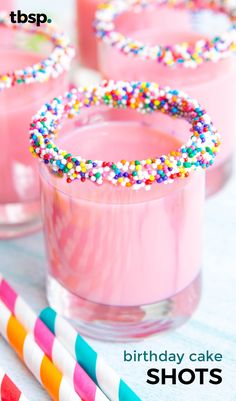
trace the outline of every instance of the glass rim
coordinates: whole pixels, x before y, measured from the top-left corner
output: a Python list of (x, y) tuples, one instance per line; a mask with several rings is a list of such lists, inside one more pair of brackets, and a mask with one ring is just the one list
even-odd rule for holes
[[(69, 184), (76, 179), (83, 183), (87, 180), (99, 185), (106, 181), (117, 186), (125, 186), (134, 189), (150, 189), (153, 183), (173, 183), (175, 179), (188, 177), (189, 173), (194, 170), (205, 169), (213, 164), (220, 142), (220, 137), (209, 117), (196, 100), (191, 99), (185, 93), (161, 87), (155, 83), (141, 82), (106, 81), (102, 84), (90, 89), (84, 88), (74, 89), (63, 97), (57, 98), (43, 107), (33, 119), (30, 129), (31, 152), (38, 157), (53, 171), (61, 177), (65, 176)], [(63, 122), (66, 118), (73, 118), (84, 108), (97, 106), (98, 105), (105, 105), (115, 109), (134, 109), (138, 112), (143, 113), (161, 112), (172, 117), (179, 117), (188, 122), (191, 128), (192, 136), (185, 144), (178, 149), (156, 158), (140, 160), (113, 162), (86, 159), (81, 156), (75, 156), (55, 145), (54, 138), (60, 130)]]
[[(215, 62), (227, 57), (236, 51), (236, 35), (235, 10), (224, 4), (219, 4), (218, 0), (213, 0), (207, 4), (203, 2), (196, 2), (191, 3), (187, 0), (176, 1), (168, 0), (163, 1), (157, 0), (111, 0), (107, 3), (104, 3), (98, 7), (94, 23), (94, 29), (99, 40), (115, 48), (127, 56), (129, 55), (143, 60), (153, 60), (168, 67), (179, 66), (190, 68), (195, 68), (204, 62)], [(196, 11), (203, 10), (210, 10), (216, 13), (222, 13), (226, 15), (232, 23), (229, 30), (209, 40), (203, 38), (192, 43), (185, 42), (172, 45), (163, 46), (159, 44), (152, 46), (147, 45), (124, 34), (116, 30), (115, 23), (116, 18), (128, 11), (141, 11), (151, 6), (162, 6), (166, 5), (173, 8), (184, 9)]]
[(37, 82), (44, 82), (51, 78), (56, 78), (64, 72), (64, 71), (69, 69), (71, 62), (75, 54), (73, 47), (71, 46), (69, 38), (62, 32), (58, 29), (56, 25), (47, 23), (43, 27), (37, 27), (36, 24), (13, 24), (11, 23), (7, 12), (0, 12), (0, 27), (3, 27), (7, 29), (23, 31), (32, 35), (40, 34), (53, 44), (53, 48), (49, 56), (43, 58), (37, 63), (30, 66), (26, 66), (22, 69), (17, 69), (12, 72), (7, 72), (0, 75), (0, 91), (16, 85), (31, 84)]

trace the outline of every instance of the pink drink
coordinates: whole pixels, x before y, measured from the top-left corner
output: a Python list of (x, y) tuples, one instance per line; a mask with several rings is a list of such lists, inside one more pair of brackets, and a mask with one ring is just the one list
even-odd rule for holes
[[(98, 187), (88, 182), (84, 184), (76, 182), (67, 185), (66, 181), (53, 176), (43, 165), (41, 172), (42, 201), (46, 242), (49, 261), (48, 295), (49, 301), (57, 310), (71, 318), (77, 319), (80, 330), (86, 334), (106, 339), (138, 337), (153, 333), (179, 324), (192, 314), (199, 299), (199, 277), (202, 259), (202, 234), (204, 191), (205, 182), (203, 173), (194, 173), (188, 179), (180, 180), (171, 185), (154, 185), (151, 191), (135, 191), (125, 188), (117, 188), (108, 184)], [(109, 120), (70, 130), (60, 141), (60, 146), (74, 153), (77, 148), (84, 157), (103, 160), (144, 159), (151, 155), (161, 155), (178, 148), (180, 144), (178, 139), (162, 131), (163, 121), (159, 120), (158, 129), (146, 124), (150, 116), (146, 116), (144, 125), (139, 121)], [(141, 327), (146, 323), (147, 328)]]
[[(65, 78), (60, 78), (60, 85), (58, 80), (50, 80), (46, 83), (40, 83), (29, 85), (18, 85), (12, 88), (4, 90), (0, 93), (0, 125), (1, 129), (0, 142), (0, 147), (2, 151), (0, 161), (1, 178), (0, 195), (0, 238), (7, 238), (30, 231), (40, 225), (39, 184), (37, 174), (37, 163), (33, 160), (29, 150), (29, 142), (27, 133), (31, 119), (35, 113), (47, 100), (52, 98), (65, 88)], [(0, 74), (30, 65), (40, 61), (42, 56), (27, 52), (18, 50), (0, 50)]]
[[(93, 27), (93, 23), (95, 16), (96, 10), (99, 4), (101, 4), (101, 0), (77, 0), (77, 16), (78, 32), (79, 52), (81, 61), (84, 66), (93, 69), (98, 69), (98, 44), (94, 32)], [(160, 18), (164, 26), (168, 27), (170, 16), (166, 9), (162, 8), (159, 13)], [(144, 26), (154, 22), (153, 13), (144, 13), (142, 22), (143, 26)], [(119, 25), (125, 32), (127, 28), (127, 16), (123, 16), (119, 18)], [(131, 14), (129, 16), (129, 29), (133, 27), (137, 27), (137, 17)], [(179, 22), (182, 24), (189, 24), (188, 18), (185, 13), (179, 13)], [(172, 15), (175, 22), (176, 16), (177, 15)]]
[(89, 68), (93, 69), (97, 69), (97, 43), (95, 35), (92, 26), (97, 6), (102, 2), (98, 0), (77, 0), (77, 20), (78, 30), (79, 52), (81, 61), (83, 65)]
[[(235, 59), (230, 57), (217, 63), (209, 63), (201, 66), (195, 69), (180, 68), (169, 68), (158, 64), (154, 61), (144, 61), (135, 57), (126, 56), (114, 48), (101, 43), (100, 48), (100, 69), (104, 77), (113, 79), (136, 80), (158, 81), (162, 86), (171, 86), (185, 91), (192, 97), (197, 99), (207, 110), (214, 123), (222, 134), (222, 142), (221, 151), (214, 166), (207, 173), (207, 191), (208, 195), (213, 194), (221, 188), (231, 174), (234, 144), (234, 134), (236, 130), (235, 109), (234, 95), (236, 88), (235, 71)], [(169, 22), (165, 19), (163, 15), (152, 10), (154, 24), (149, 18), (149, 22), (144, 28), (143, 15), (150, 12), (143, 12), (141, 18), (139, 13), (135, 15), (136, 27), (129, 23), (130, 13), (125, 14), (117, 19), (117, 29), (128, 34), (132, 38), (141, 40), (144, 43), (154, 45), (158, 43), (165, 44), (170, 44), (186, 42), (193, 42), (203, 37), (202, 34), (190, 32), (191, 25), (188, 17), (188, 23), (183, 16), (187, 17), (187, 13), (183, 11), (165, 10), (166, 16), (169, 12)], [(126, 17), (126, 30), (124, 30), (124, 20)], [(122, 17), (122, 27), (118, 20)]]

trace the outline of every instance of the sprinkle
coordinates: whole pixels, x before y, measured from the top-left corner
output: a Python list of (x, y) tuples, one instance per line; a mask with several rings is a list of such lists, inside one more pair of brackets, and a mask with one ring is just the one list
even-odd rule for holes
[[(60, 177), (64, 176), (69, 184), (76, 180), (82, 182), (90, 181), (98, 185), (107, 182), (118, 186), (131, 187), (136, 190), (142, 188), (149, 190), (153, 184), (172, 183), (175, 179), (188, 177), (190, 172), (210, 167), (214, 162), (220, 146), (220, 136), (209, 117), (196, 100), (191, 99), (188, 95), (180, 91), (162, 87), (155, 83), (143, 82), (104, 81), (103, 83), (90, 89), (84, 88), (73, 89), (62, 97), (55, 99), (49, 104), (45, 104), (33, 119), (30, 128), (30, 152), (42, 160), (52, 173)], [(85, 159), (80, 156), (75, 157), (65, 150), (59, 148), (55, 145), (54, 140), (65, 119), (79, 115), (82, 109), (105, 105), (109, 107), (126, 109), (134, 107), (137, 112), (148, 114), (156, 112), (161, 112), (175, 118), (177, 117), (186, 120), (190, 125), (191, 138), (178, 149), (173, 150), (168, 154), (141, 160), (122, 161), (114, 162)], [(121, 99), (119, 104), (117, 98)], [(196, 131), (199, 135), (195, 135)]]

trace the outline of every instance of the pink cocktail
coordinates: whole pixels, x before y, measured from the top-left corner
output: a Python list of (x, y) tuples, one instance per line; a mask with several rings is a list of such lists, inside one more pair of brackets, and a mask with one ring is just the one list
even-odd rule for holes
[(96, 9), (100, 2), (100, 0), (77, 0), (77, 26), (78, 34), (79, 54), (81, 63), (86, 67), (93, 69), (97, 69), (98, 66), (97, 61), (97, 43), (96, 38), (94, 34), (93, 27), (92, 27), (95, 16)]
[[(232, 171), (234, 142), (234, 136), (236, 129), (234, 92), (236, 88), (235, 73), (236, 69), (235, 58), (229, 57), (217, 62), (211, 62), (205, 63), (193, 69), (180, 66), (171, 68), (160, 64), (153, 60), (143, 60), (138, 57), (132, 57), (121, 52), (116, 48), (101, 41), (99, 53), (99, 65), (101, 73), (106, 78), (117, 79), (157, 81), (162, 85), (169, 85), (183, 90), (199, 101), (208, 111), (216, 125), (222, 133), (222, 151), (213, 168), (207, 174), (207, 191), (208, 195), (215, 193), (222, 187), (230, 176)], [(170, 8), (157, 8), (143, 10), (142, 13), (125, 13), (118, 17), (115, 23), (117, 30), (142, 43), (155, 46), (156, 44), (169, 45), (186, 42), (193, 43), (200, 39), (212, 36), (213, 32), (220, 27), (228, 27), (228, 22), (225, 17), (202, 13), (190, 13), (184, 10), (174, 10)]]
[[(101, 4), (101, 0), (77, 0), (77, 26), (78, 34), (79, 54), (81, 63), (86, 67), (93, 69), (98, 69), (98, 45), (96, 37), (94, 33), (93, 24), (95, 17), (95, 15), (98, 5)], [(169, 23), (169, 13), (163, 8), (160, 12), (160, 17), (162, 22)], [(148, 13), (144, 16), (143, 25), (144, 23), (148, 24), (153, 21), (153, 14)], [(127, 18), (120, 17), (119, 25), (125, 31), (127, 27)], [(180, 12), (180, 24), (188, 23), (188, 19), (187, 16)], [(136, 20), (135, 16), (129, 16), (129, 27), (136, 26)], [(175, 19), (174, 15), (173, 22)]]
[[(33, 82), (37, 72), (31, 79), (29, 74), (33, 71), (33, 67), (27, 66), (41, 66), (41, 74), (46, 74), (41, 63), (46, 57), (47, 41), (41, 38), (41, 45), (43, 54), (19, 48), (15, 45), (15, 35), (12, 35), (11, 45), (4, 43), (0, 48), (0, 127), (1, 131), (0, 140), (0, 146), (2, 153), (0, 160), (1, 179), (0, 194), (0, 238), (10, 238), (18, 235), (22, 235), (32, 231), (41, 226), (39, 190), (39, 182), (37, 174), (37, 164), (32, 158), (29, 151), (29, 143), (27, 134), (32, 117), (35, 113), (47, 100), (52, 98), (67, 89), (67, 81), (66, 74), (59, 65), (61, 77), (55, 72), (54, 76), (59, 78), (53, 79), (50, 75), (45, 83), (42, 75), (41, 82)], [(20, 75), (23, 70), (29, 82), (24, 84), (24, 79), (16, 78), (11, 79), (15, 72)], [(1, 27), (0, 32), (13, 34), (10, 30)], [(2, 35), (0, 41), (4, 39)], [(63, 61), (67, 62), (66, 57)]]
[(202, 260), (203, 209), (205, 194), (205, 179), (204, 170), (212, 166), (220, 147), (220, 137), (210, 118), (197, 102), (181, 92), (161, 87), (154, 83), (144, 82), (107, 81), (90, 89), (78, 88), (44, 106), (32, 120), (30, 131), (30, 141), (33, 154), (41, 160), (40, 173), (45, 240), (49, 263), (47, 278), (47, 294), (49, 302), (57, 311), (74, 320), (82, 333), (101, 339), (112, 340), (124, 340), (146, 336), (182, 324), (193, 312), (200, 298), (200, 275)]
[[(202, 260), (201, 252), (204, 190), (204, 177), (201, 173), (171, 187), (157, 188), (155, 193), (131, 195), (116, 193), (117, 189), (101, 188), (101, 194), (89, 186), (79, 190), (75, 182), (71, 186), (50, 176), (48, 172), (41, 171), (42, 199), (45, 235), (49, 261), (48, 292), (49, 302), (61, 312), (71, 318), (84, 321), (87, 326), (86, 333), (93, 333), (93, 326), (100, 319), (101, 325), (95, 335), (102, 337), (102, 325), (105, 329), (111, 326), (111, 332), (105, 333), (105, 338), (114, 338), (117, 324), (123, 325), (123, 331), (127, 319), (135, 324), (135, 329), (126, 336), (138, 336), (142, 334), (142, 324), (153, 307), (153, 319), (159, 306), (163, 306), (159, 320), (148, 329), (148, 334), (184, 321), (194, 310), (199, 298), (199, 277)], [(144, 127), (134, 123), (113, 122), (113, 123), (97, 125), (72, 132), (64, 141), (68, 149), (78, 148), (86, 155), (100, 154), (106, 157), (108, 152), (118, 159), (123, 153), (127, 157), (134, 157), (134, 153), (143, 157), (149, 154), (153, 145), (161, 153), (179, 145), (175, 139), (152, 128)], [(173, 314), (169, 322), (165, 322), (169, 313)], [(126, 152), (122, 151), (124, 142), (127, 148)], [(175, 307), (170, 313), (171, 302)], [(117, 337), (126, 335), (119, 333)], [(198, 252), (194, 253), (197, 245)], [(147, 147), (147, 138), (150, 142)]]
[[(51, 80), (43, 84), (16, 86), (0, 93), (0, 125), (1, 129), (0, 142), (0, 147), (2, 150), (2, 155), (0, 159), (1, 179), (0, 194), (0, 237), (10, 237), (18, 234), (22, 234), (32, 230), (41, 225), (40, 220), (39, 184), (36, 172), (37, 170), (37, 164), (32, 158), (29, 151), (29, 145), (27, 133), (31, 119), (34, 114), (47, 100), (52, 98), (66, 87), (66, 81), (64, 76), (63, 81)], [(18, 50), (0, 51), (0, 73), (33, 64), (40, 61), (40, 57), (33, 53)]]

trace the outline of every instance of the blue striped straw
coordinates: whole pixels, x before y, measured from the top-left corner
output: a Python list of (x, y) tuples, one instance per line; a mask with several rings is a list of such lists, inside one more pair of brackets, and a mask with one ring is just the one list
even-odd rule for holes
[(84, 369), (87, 373), (111, 401), (142, 401), (124, 381), (120, 377), (97, 353), (84, 339), (65, 319), (59, 316), (52, 308), (48, 307), (40, 313), (40, 318), (44, 323), (63, 345), (67, 350)]

